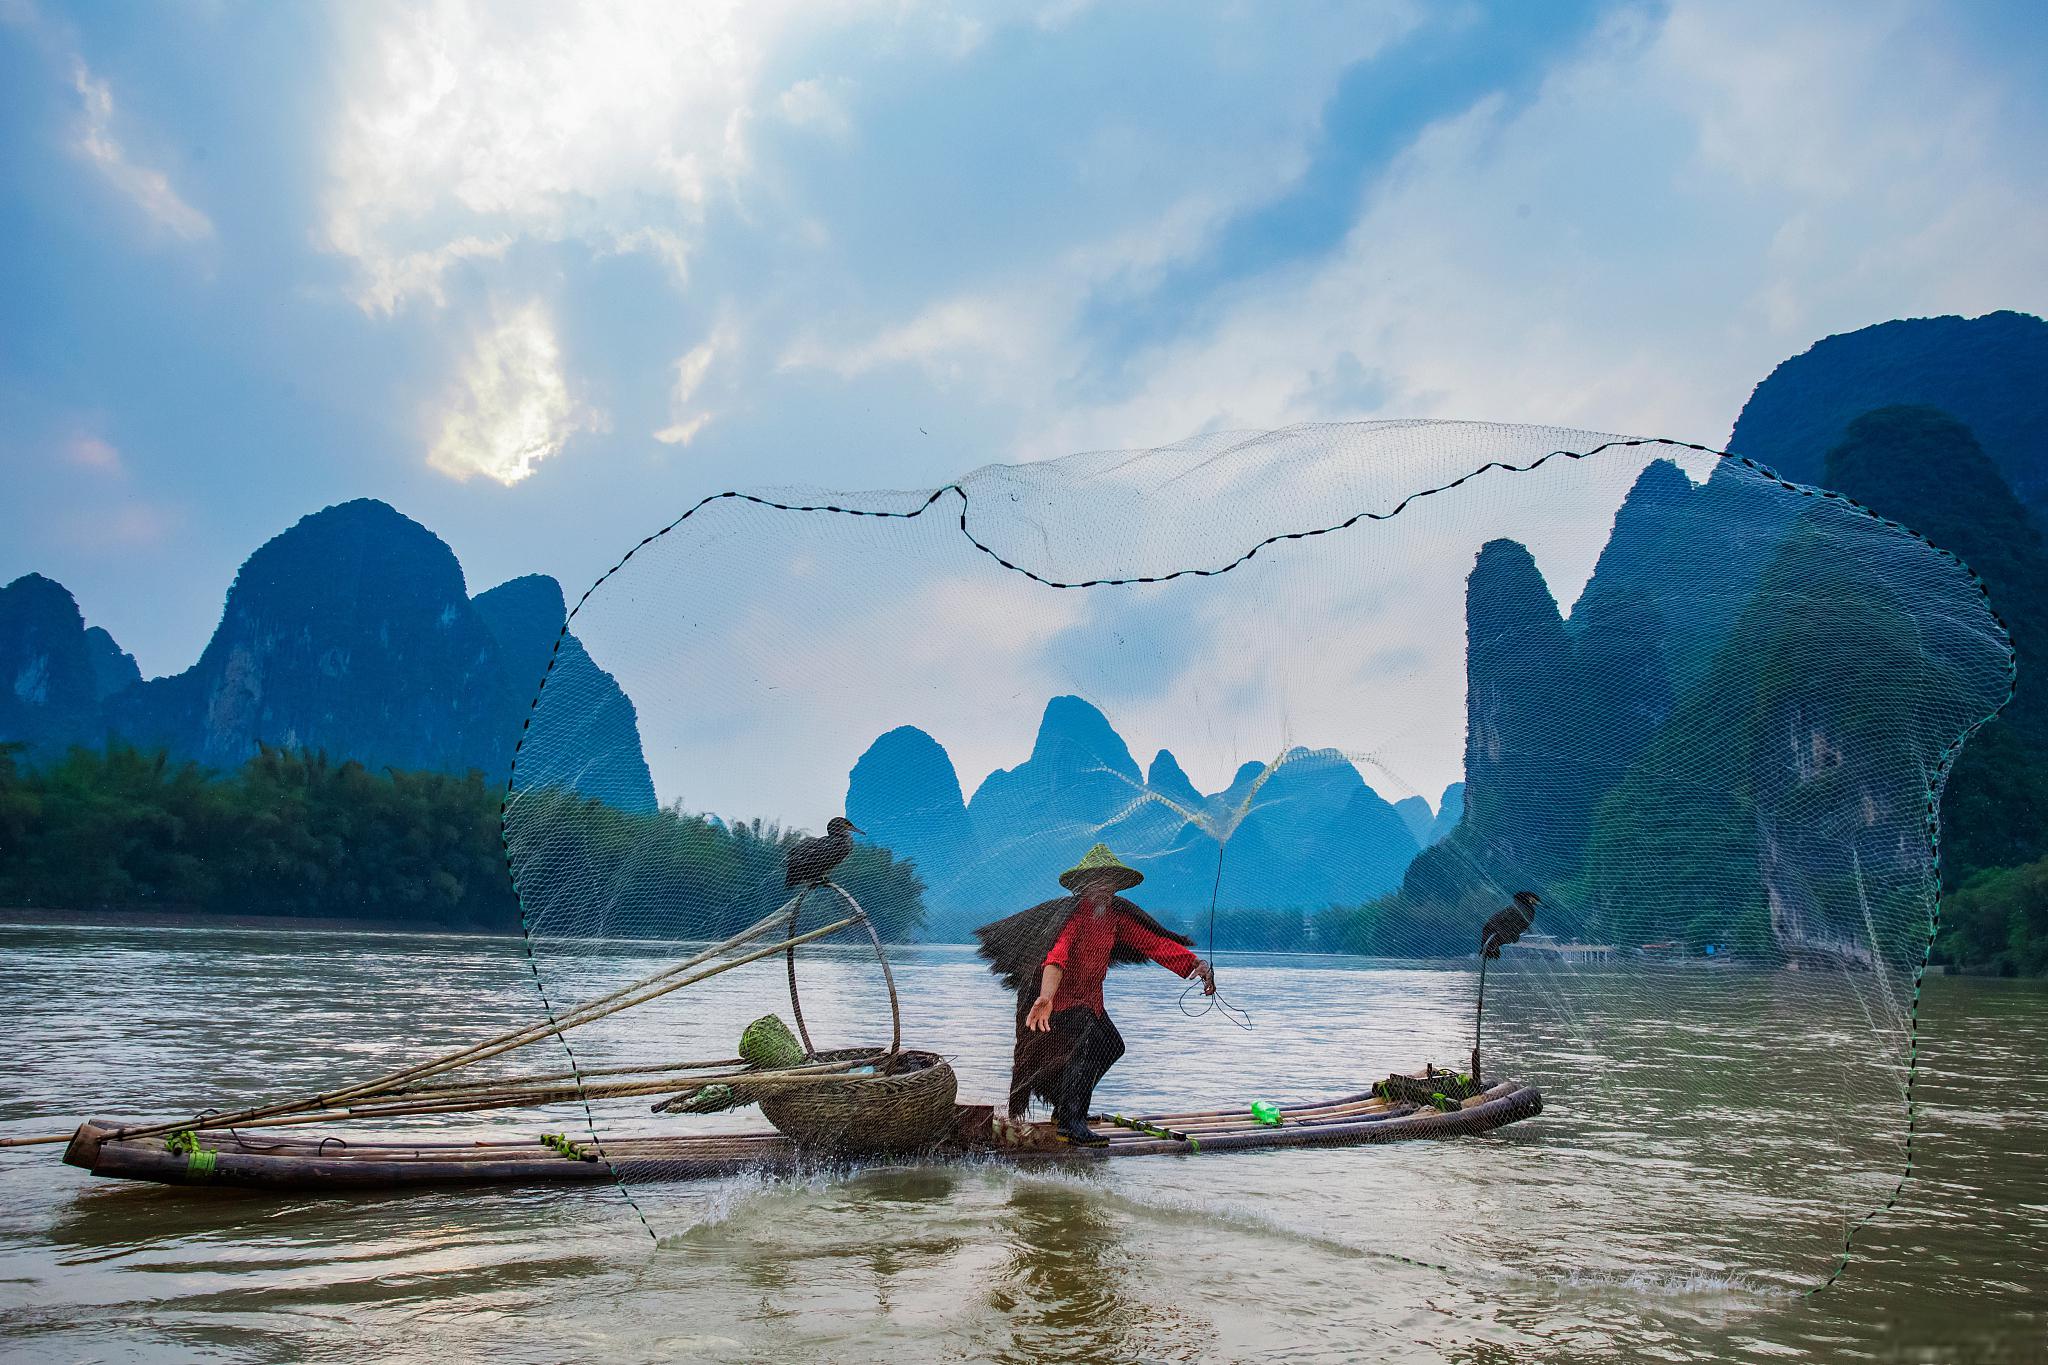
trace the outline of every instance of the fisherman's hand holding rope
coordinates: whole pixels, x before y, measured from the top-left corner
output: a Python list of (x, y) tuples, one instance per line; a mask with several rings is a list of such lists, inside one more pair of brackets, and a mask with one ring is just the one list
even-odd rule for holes
[(1199, 961), (1191, 975), (1193, 979), (1200, 981), (1202, 998), (1198, 1008), (1190, 1008), (1189, 998), (1193, 990), (1192, 982), (1182, 994), (1178, 1002), (1180, 1010), (1189, 1017), (1199, 1017), (1213, 1009), (1241, 1028), (1247, 1029), (1251, 1027), (1248, 1013), (1230, 1003), (1218, 993), (1215, 969), (1211, 961), (1205, 959)]

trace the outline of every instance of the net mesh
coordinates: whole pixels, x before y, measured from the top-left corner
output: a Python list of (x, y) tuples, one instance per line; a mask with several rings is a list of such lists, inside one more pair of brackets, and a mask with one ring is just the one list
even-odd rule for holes
[[(981, 470), (937, 491), (853, 494), (787, 488), (706, 499), (638, 545), (573, 608), (562, 639), (602, 669), (538, 691), (507, 792), (503, 829), (539, 983), (558, 1014), (749, 933), (705, 963), (740, 965), (562, 1034), (584, 1076), (737, 1055), (749, 1022), (774, 1012), (792, 1026), (794, 1055), (623, 1099), (586, 1086), (582, 1123), (657, 1234), (686, 1227), (703, 1196), (685, 1179), (897, 1155), (908, 1147), (1071, 1165), (1082, 1153), (1008, 1121), (1019, 1002), (970, 948), (974, 929), (1067, 894), (1057, 878), (1099, 843), (1144, 879), (1123, 895), (1217, 968), (1218, 998), (1147, 965), (1109, 972), (1106, 999), (1129, 1051), (1092, 1095), (1121, 1156), (1194, 1151), (1202, 1162), (1088, 1161), (1086, 1171), (1142, 1194), (1229, 1193), (1233, 1162), (1291, 1159), (1389, 1210), (1374, 1248), (1445, 1268), (1626, 1273), (1652, 1263), (1820, 1284), (1908, 1170), (1918, 987), (1937, 902), (1940, 788), (1962, 741), (2010, 695), (2013, 655), (1975, 580), (1955, 559), (1847, 501), (1696, 446), (1544, 428), (1454, 423), (1320, 425)], [(1543, 1116), (1467, 1142), (1352, 1146), (1371, 1123), (1527, 1111), (1540, 1091)], [(1307, 1202), (1288, 1213), (1322, 1235), (1359, 1236)], [(620, 753), (643, 751), (660, 804), (645, 800)], [(1547, 1197), (1518, 1199), (1516, 1172), (1542, 1162)], [(1242, 1135), (1304, 1148), (1229, 1156)], [(799, 850), (843, 814), (860, 832)], [(791, 857), (832, 863), (809, 890)], [(1583, 1198), (1556, 1198), (1560, 1163)]]

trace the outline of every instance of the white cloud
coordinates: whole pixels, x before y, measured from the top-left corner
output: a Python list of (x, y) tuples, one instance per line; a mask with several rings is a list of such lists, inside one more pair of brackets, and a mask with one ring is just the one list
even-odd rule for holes
[(359, 267), (358, 301), (369, 311), (392, 312), (414, 296), (439, 301), (443, 273), (458, 261), (498, 255), (518, 239), (581, 241), (601, 251), (649, 251), (681, 275), (708, 199), (744, 175), (750, 163), (747, 134), (765, 59), (787, 29), (830, 21), (840, 6), (778, 3), (673, 4), (642, 0), (595, 6), (484, 7), (467, 0), (439, 0), (424, 7), (362, 6), (345, 12), (361, 25), (343, 81), (348, 96), (331, 149), (324, 229), (326, 243)]
[(513, 244), (510, 236), (500, 235), (489, 238), (468, 235), (421, 250), (395, 254), (377, 262), (357, 292), (357, 303), (370, 313), (393, 314), (409, 297), (424, 297), (438, 306), (446, 302), (442, 281), (450, 269), (464, 262), (502, 260)]
[(834, 140), (843, 141), (851, 135), (852, 123), (838, 95), (823, 80), (812, 78), (796, 82), (776, 97), (776, 107), (782, 118), (792, 126), (817, 132)]
[(540, 303), (530, 303), (506, 314), (477, 336), (428, 457), (429, 466), (462, 482), (479, 474), (509, 486), (529, 476), (538, 462), (556, 455), (576, 431), (604, 429), (605, 417), (576, 402), (562, 372), (560, 350), (549, 318)]
[(653, 432), (654, 439), (666, 445), (688, 446), (713, 418), (714, 414), (706, 411), (679, 418), (668, 426)]
[(785, 350), (779, 365), (785, 369), (822, 368), (845, 378), (855, 378), (881, 368), (917, 364), (941, 382), (960, 378), (971, 369), (977, 376), (985, 369), (999, 369), (1003, 361), (1037, 360), (1031, 353), (1031, 342), (1065, 319), (1044, 317), (1044, 307), (1029, 298), (967, 295), (944, 300), (931, 305), (906, 322), (861, 341), (826, 343), (811, 335), (800, 337)]
[(675, 362), (676, 378), (670, 396), (670, 425), (653, 432), (654, 439), (664, 444), (687, 446), (716, 414), (708, 410), (690, 411), (690, 405), (719, 351), (731, 348), (733, 337), (729, 328), (721, 327), (710, 338), (689, 350)]
[(155, 227), (189, 242), (213, 237), (215, 228), (209, 217), (183, 199), (162, 171), (136, 162), (113, 134), (115, 107), (109, 83), (94, 76), (82, 60), (73, 59), (73, 85), (81, 100), (83, 115), (76, 148), (108, 182), (141, 209)]

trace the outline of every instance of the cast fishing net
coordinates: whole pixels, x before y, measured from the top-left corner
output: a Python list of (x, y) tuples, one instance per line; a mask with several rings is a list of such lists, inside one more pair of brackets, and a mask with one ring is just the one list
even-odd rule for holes
[[(577, 1121), (658, 1234), (684, 1225), (692, 1177), (789, 1150), (754, 1105), (773, 1093), (812, 1165), (890, 1153), (858, 1132), (890, 1106), (952, 1111), (893, 1071), (902, 1052), (945, 1059), (963, 1104), (1005, 1105), (1015, 1031), (1014, 997), (965, 944), (976, 927), (1064, 893), (1055, 879), (1099, 842), (1145, 877), (1128, 898), (1219, 964), (1218, 1002), (1149, 965), (1110, 972), (1107, 1001), (1131, 1048), (1094, 1096), (1100, 1115), (1246, 1115), (1264, 1100), (1299, 1148), (1236, 1154), (1183, 1141), (1189, 1161), (1087, 1163), (1091, 1177), (1157, 1200), (1301, 1185), (1284, 1218), (1453, 1272), (1710, 1273), (1815, 1285), (1837, 1274), (1858, 1223), (1888, 1203), (1910, 1167), (1919, 985), (1937, 905), (1940, 790), (1964, 739), (2009, 696), (2013, 656), (1975, 580), (1954, 558), (1849, 502), (1698, 447), (1545, 428), (1449, 423), (1320, 425), (981, 470), (937, 490), (859, 494), (783, 489), (709, 497), (653, 531), (574, 606), (563, 635), (610, 677), (539, 689), (506, 792), (504, 835), (542, 993), (556, 1013), (693, 955), (741, 966), (562, 1035), (583, 1078), (735, 1054), (749, 1023), (772, 1012), (800, 1034), (765, 1088), (707, 1092), (685, 1071), (674, 1092), (618, 1098), (591, 1079)], [(1395, 1107), (1454, 1116), (1519, 1087), (1541, 1091), (1541, 1117), (1455, 1142), (1322, 1145), (1302, 1106), (1350, 1095), (1352, 1121)], [(789, 848), (843, 813), (862, 830), (823, 886), (787, 887)], [(1481, 958), (1481, 928), (1521, 891), (1540, 899), (1518, 942)], [(619, 726), (636, 727), (658, 804), (616, 766)], [(791, 1119), (792, 1096), (862, 1088), (847, 1077), (905, 1082)], [(1485, 1033), (1472, 1076), (1482, 965)], [(672, 1137), (735, 1134), (682, 1150)], [(786, 953), (783, 941), (845, 924)]]

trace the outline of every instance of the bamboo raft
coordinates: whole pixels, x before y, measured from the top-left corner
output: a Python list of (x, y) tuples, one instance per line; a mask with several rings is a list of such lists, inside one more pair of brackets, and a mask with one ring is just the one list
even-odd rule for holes
[[(1352, 1145), (1486, 1132), (1542, 1112), (1535, 1089), (1505, 1081), (1489, 1085), (1434, 1069), (1390, 1076), (1364, 1092), (1290, 1106), (1274, 1124), (1241, 1109), (1094, 1118), (1110, 1141), (1101, 1147), (1068, 1146), (1050, 1128), (997, 1117), (991, 1106), (957, 1104), (954, 1075), (942, 1056), (903, 1047), (900, 1002), (879, 935), (850, 894), (826, 880), (848, 913), (830, 923), (799, 933), (804, 892), (745, 930), (606, 994), (467, 1047), (318, 1092), (179, 1120), (87, 1121), (69, 1133), (0, 1139), (0, 1147), (66, 1143), (64, 1160), (97, 1176), (172, 1184), (284, 1189), (388, 1189), (465, 1184), (540, 1184), (611, 1180), (696, 1179), (854, 1165), (863, 1160), (1077, 1162), (1141, 1155), (1197, 1155), (1268, 1148)], [(785, 957), (796, 1033), (791, 1059), (764, 1069), (738, 1057), (479, 1078), (472, 1069), (777, 953)], [(354, 1123), (509, 1109), (653, 1098), (655, 1113), (716, 1113), (692, 1105), (715, 1091), (719, 1106), (756, 1102), (779, 1131), (602, 1137), (356, 1133)], [(796, 948), (855, 926), (866, 930), (882, 968), (892, 1026), (887, 1048), (819, 1049), (806, 1025), (797, 983)]]
[[(748, 1173), (783, 1174), (820, 1167), (821, 1158), (778, 1132), (625, 1137), (583, 1143), (580, 1156), (555, 1150), (536, 1137), (460, 1139), (429, 1134), (339, 1138), (265, 1132), (259, 1137), (209, 1130), (185, 1150), (173, 1151), (166, 1136), (117, 1137), (118, 1124), (96, 1119), (79, 1126), (63, 1158), (97, 1176), (178, 1185), (205, 1185), (277, 1190), (390, 1190), (432, 1186), (712, 1179)], [(1278, 1126), (1257, 1123), (1242, 1109), (1137, 1116), (1101, 1115), (1092, 1120), (1110, 1139), (1106, 1147), (1074, 1147), (1054, 1140), (1049, 1124), (1003, 1124), (986, 1105), (958, 1105), (955, 1135), (937, 1147), (896, 1159), (929, 1162), (976, 1158), (1031, 1163), (1084, 1163), (1120, 1157), (1171, 1155), (1185, 1156), (1307, 1146), (1343, 1146), (1484, 1133), (1541, 1113), (1542, 1097), (1531, 1087), (1502, 1080), (1450, 1111), (1384, 1096), (1382, 1088), (1284, 1109)]]

